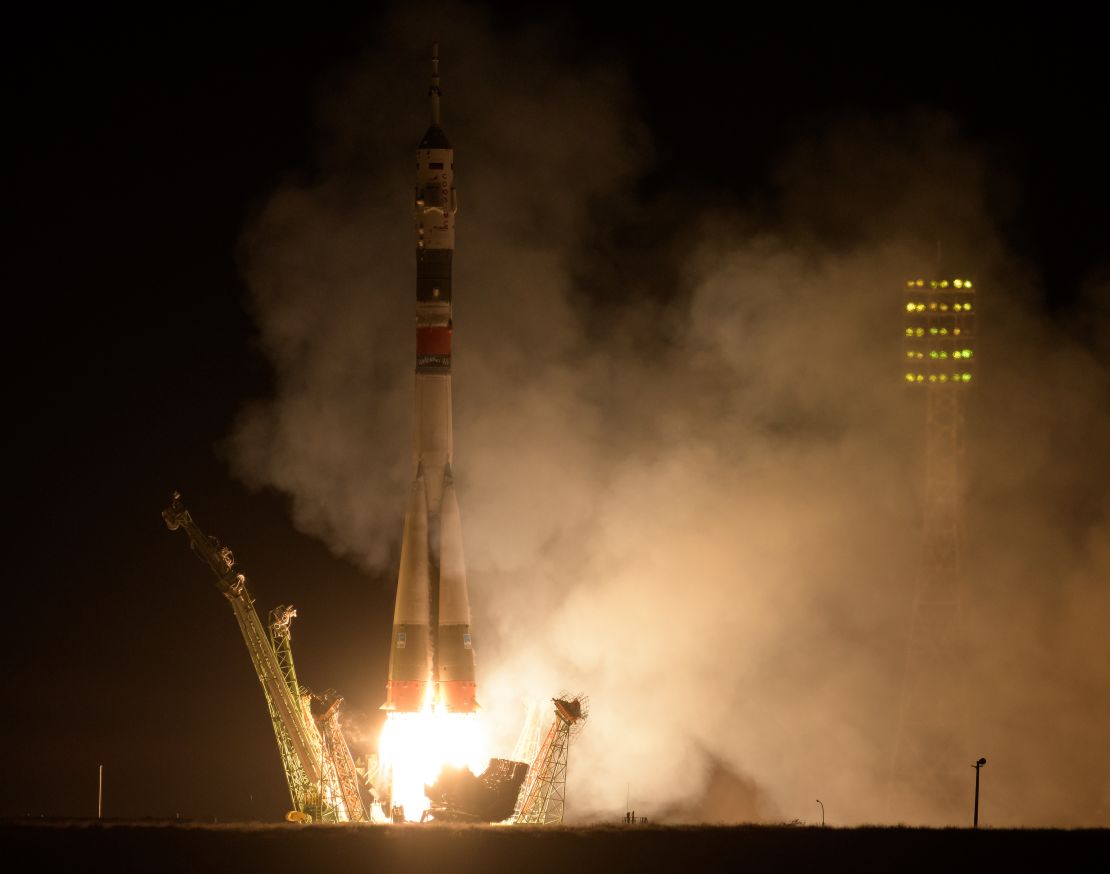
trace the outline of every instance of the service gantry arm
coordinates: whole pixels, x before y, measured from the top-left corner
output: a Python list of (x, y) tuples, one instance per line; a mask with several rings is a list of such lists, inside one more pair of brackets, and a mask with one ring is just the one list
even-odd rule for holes
[(311, 814), (319, 820), (328, 822), (345, 821), (349, 819), (343, 806), (334, 767), (327, 758), (324, 742), (311, 711), (311, 692), (299, 686), (291, 646), (291, 623), (298, 613), (292, 606), (281, 605), (270, 611), (268, 628), (269, 642), (274, 653), (283, 679), (291, 697), (298, 705), (312, 759), (319, 764), (320, 776), (318, 786), (317, 809)]
[(295, 608), (283, 605), (271, 610), (268, 629), (270, 642), (275, 653), (288, 689), (300, 701), (303, 721), (315, 759), (320, 762), (322, 774), (322, 820), (331, 822), (365, 821), (367, 817), (356, 784), (353, 797), (346, 776), (346, 767), (354, 768), (346, 742), (340, 733), (337, 739), (330, 734), (333, 724), (335, 732), (339, 731), (336, 712), (343, 699), (330, 690), (324, 696), (326, 711), (321, 717), (314, 714), (311, 702), (316, 697), (298, 683), (291, 646), (291, 621), (297, 614)]
[(243, 574), (235, 571), (232, 551), (201, 531), (175, 491), (171, 505), (161, 513), (169, 530), (183, 529), (188, 536), (193, 550), (209, 567), (217, 579), (217, 585), (230, 602), (265, 695), (295, 811), (319, 819), (327, 818), (320, 798), (321, 764), (304, 721), (300, 696), (291, 689), (296, 681), (291, 662), (285, 672), (257, 614)]
[(564, 819), (569, 744), (572, 738), (581, 728), (588, 714), (588, 698), (579, 694), (573, 698), (565, 697), (553, 699), (555, 717), (521, 788), (513, 821), (518, 824), (560, 824)]
[(333, 690), (327, 690), (322, 699), (324, 710), (317, 718), (328, 752), (328, 760), (332, 765), (340, 794), (350, 820), (355, 821), (369, 821), (368, 807), (364, 802), (360, 786), (361, 782), (352, 757), (338, 721), (338, 714), (344, 699)]

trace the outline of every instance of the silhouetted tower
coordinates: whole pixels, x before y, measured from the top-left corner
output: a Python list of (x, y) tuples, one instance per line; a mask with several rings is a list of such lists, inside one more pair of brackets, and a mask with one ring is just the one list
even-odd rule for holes
[(569, 741), (580, 730), (588, 715), (588, 699), (579, 695), (572, 698), (553, 699), (555, 717), (522, 786), (514, 821), (519, 824), (558, 824), (562, 822), (565, 810)]
[(967, 279), (908, 280), (906, 287), (905, 316), (904, 380), (910, 390), (921, 393), (925, 409), (924, 460), (925, 483), (920, 562), (916, 566), (914, 598), (902, 695), (891, 770), (891, 814), (902, 822), (941, 824), (959, 821), (964, 814), (964, 762), (958, 746), (963, 604), (962, 552), (963, 540), (963, 511), (964, 407), (973, 376), (976, 307), (973, 283)]

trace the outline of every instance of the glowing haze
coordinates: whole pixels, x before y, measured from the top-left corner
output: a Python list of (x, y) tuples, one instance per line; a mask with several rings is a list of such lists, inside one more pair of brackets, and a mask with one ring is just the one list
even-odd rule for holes
[[(968, 431), (968, 613), (974, 636), (964, 762), (990, 757), (991, 825), (1110, 824), (1110, 765), (1100, 752), (1110, 726), (1105, 630), (1110, 619), (1110, 478), (1102, 452), (1110, 443), (1107, 288), (1091, 282), (1082, 343), (1068, 318), (1039, 316), (1037, 281), (997, 234), (1000, 183), (987, 152), (939, 114), (844, 120), (793, 146), (780, 161), (773, 196), (756, 205), (707, 203), (697, 192), (636, 193), (653, 153), (627, 81), (613, 61), (559, 60), (569, 34), (536, 29), (497, 35), (476, 12), (452, 7), (399, 15), (358, 67), (337, 74), (322, 108), (318, 175), (279, 188), (245, 231), (241, 253), (262, 343), (277, 373), (276, 396), (244, 410), (231, 441), (240, 475), (290, 494), (297, 525), (369, 567), (391, 573), (410, 472), (413, 249), (410, 217), (412, 148), (424, 127), (427, 43), (442, 39), (445, 126), (456, 149), (460, 203), (455, 306), (456, 483), (460, 493), (484, 717), (494, 754), (508, 755), (524, 712), (519, 699), (582, 691), (592, 698), (591, 720), (571, 752), (570, 815), (619, 818), (629, 790), (638, 812), (658, 819), (727, 821), (811, 818), (819, 796), (839, 824), (886, 821), (882, 789), (892, 747), (914, 576), (922, 485), (922, 407), (902, 384), (900, 341), (903, 280), (931, 274), (934, 239), (942, 236), (949, 273), (975, 277), (982, 323)], [(616, 226), (659, 236), (618, 246), (608, 234)], [(706, 118), (707, 160), (728, 163), (728, 147), (715, 152)]]

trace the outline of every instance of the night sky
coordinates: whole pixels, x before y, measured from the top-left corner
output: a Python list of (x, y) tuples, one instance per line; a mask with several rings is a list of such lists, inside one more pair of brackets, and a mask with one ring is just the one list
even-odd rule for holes
[[(294, 528), (284, 495), (248, 490), (230, 471), (224, 444), (243, 405), (272, 393), (272, 371), (260, 348), (236, 254), (243, 228), (282, 180), (314, 174), (320, 100), (380, 37), (384, 12), (259, 9), (254, 11), (30, 12), (5, 27), (7, 256), (5, 262), (8, 460), (3, 659), (6, 674), (1, 815), (95, 815), (97, 764), (105, 764), (107, 815), (272, 820), (284, 813), (287, 796), (262, 698), (230, 610), (180, 533), (167, 533), (159, 514), (177, 488), (200, 526), (232, 547), (262, 610), (291, 601), (299, 609), (293, 643), (302, 683), (344, 692), (351, 717), (372, 728), (384, 684), (394, 579), (374, 577)], [(927, 5), (863, 13), (760, 15), (735, 6), (728, 21), (705, 5), (621, 14), (596, 7), (517, 5), (490, 15), (500, 34), (553, 14), (579, 39), (552, 47), (565, 61), (608, 55), (625, 66), (656, 153), (641, 194), (703, 192), (708, 202), (759, 201), (774, 192), (773, 168), (787, 144), (840, 118), (884, 116), (918, 108), (947, 112), (1013, 182), (997, 194), (1001, 232), (1038, 276), (1043, 311), (1082, 332), (1081, 284), (1108, 267), (1110, 186), (1105, 135), (1106, 52), (1092, 21), (1009, 12), (977, 18)], [(615, 274), (674, 233), (685, 217), (656, 210), (651, 220), (622, 214), (597, 243)], [(727, 176), (706, 154), (723, 144), (733, 156)], [(600, 300), (615, 291), (587, 275), (582, 285)], [(672, 277), (663, 269), (650, 292), (665, 300)], [(450, 59), (451, 26), (446, 20), (435, 37)]]

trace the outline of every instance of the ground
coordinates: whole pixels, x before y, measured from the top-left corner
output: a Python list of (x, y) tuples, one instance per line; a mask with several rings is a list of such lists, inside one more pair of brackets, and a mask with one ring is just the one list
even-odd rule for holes
[(1110, 830), (1037, 830), (869, 828), (840, 829), (815, 826), (590, 827), (404, 826), (299, 826), (287, 824), (107, 823), (16, 819), (0, 824), (0, 853), (38, 872), (59, 870), (280, 872), (449, 871), (453, 874), (510, 872), (576, 874), (595, 871), (673, 872), (680, 874), (726, 870), (763, 871), (879, 872), (1035, 870), (1106, 870), (1110, 857)]

